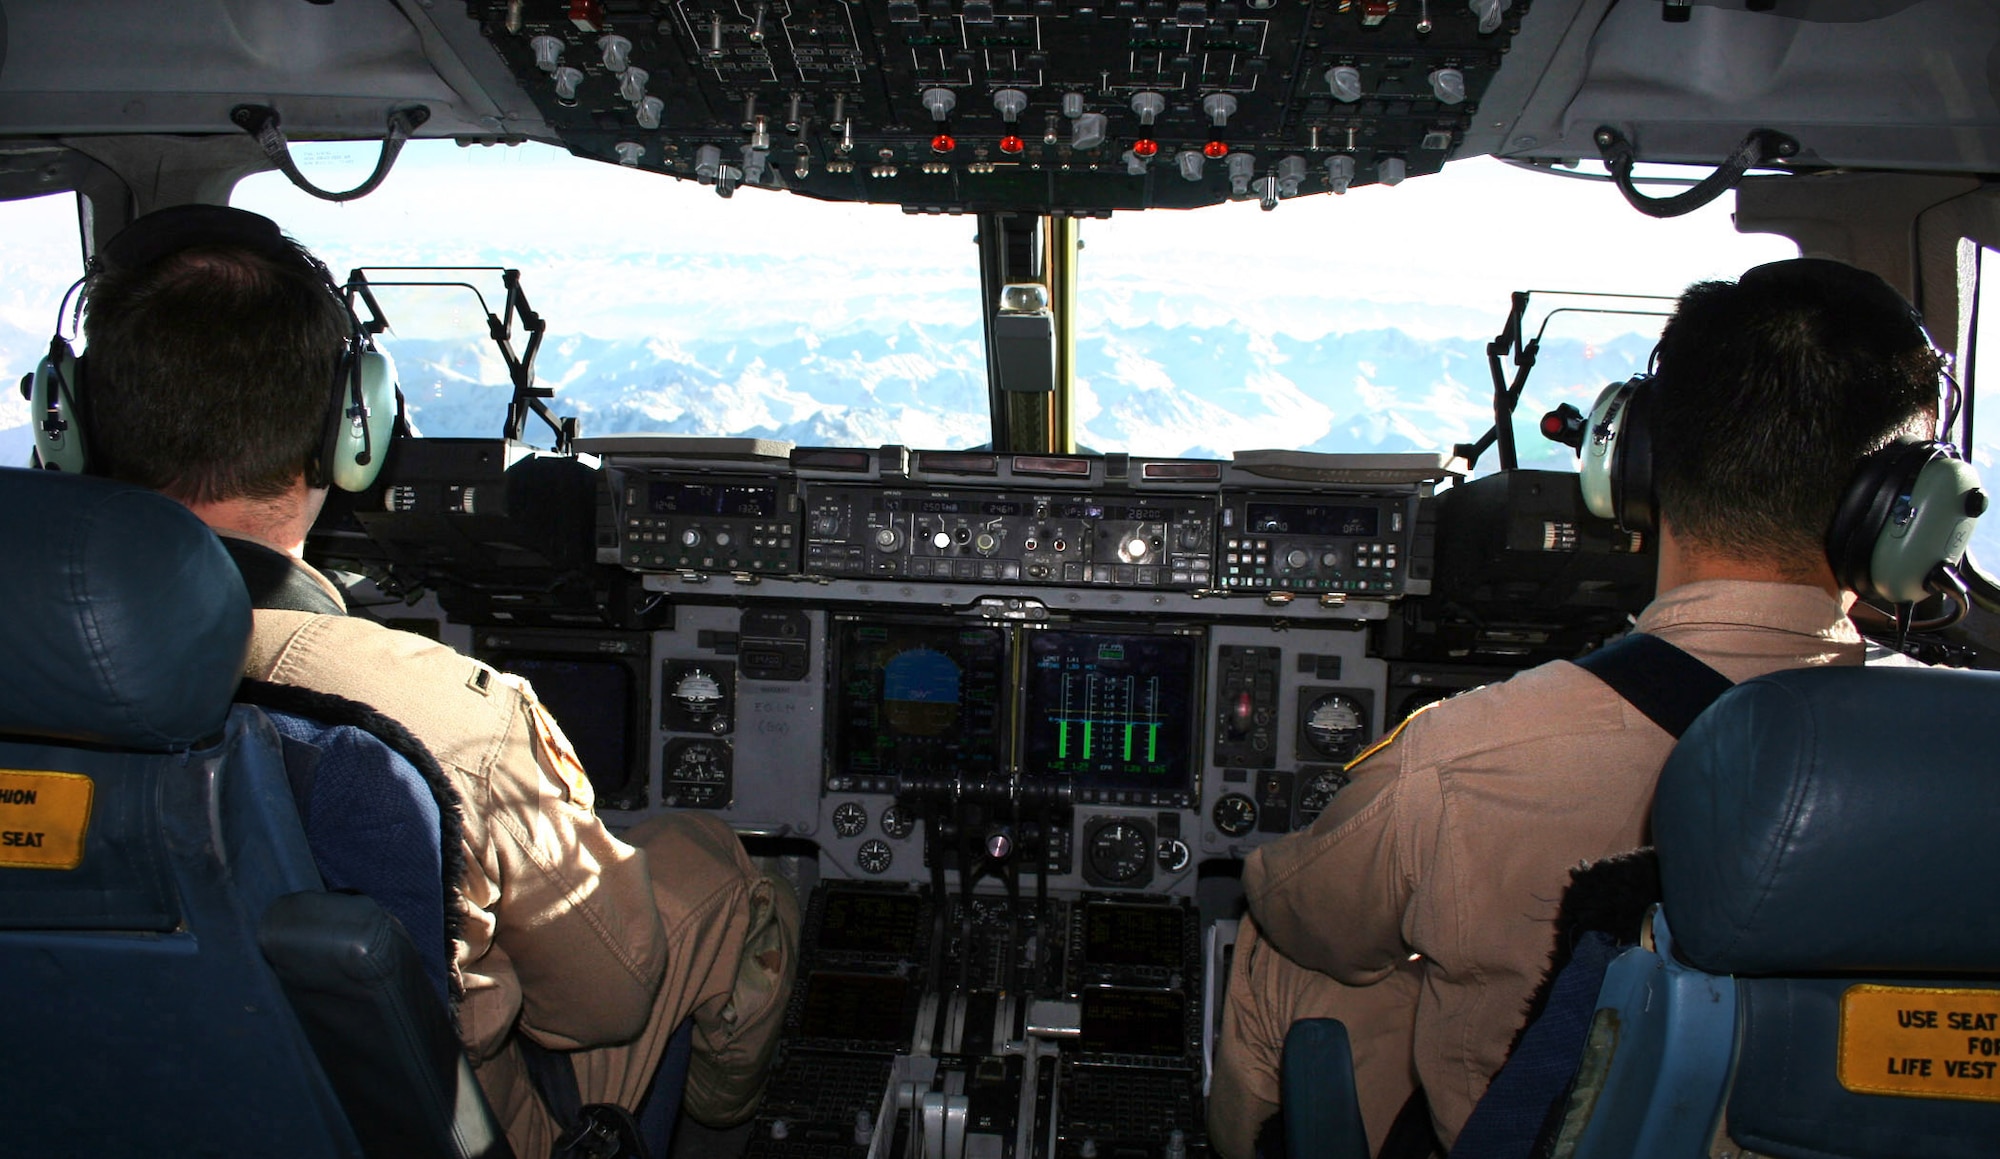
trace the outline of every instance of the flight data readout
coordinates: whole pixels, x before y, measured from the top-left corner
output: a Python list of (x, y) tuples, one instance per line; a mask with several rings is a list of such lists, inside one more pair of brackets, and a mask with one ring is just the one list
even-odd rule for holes
[(1193, 636), (1167, 633), (1112, 633), (1054, 629), (1023, 633), (1026, 647), (1023, 770), (1030, 777), (1073, 778), (1080, 787), (1174, 791), (1192, 784), (1192, 731), (1190, 715), (1200, 641)]
[(931, 624), (845, 622), (839, 631), (833, 776), (867, 778), (955, 775), (975, 779), (995, 776), (999, 771), (1006, 658), (1004, 635), (998, 628)]

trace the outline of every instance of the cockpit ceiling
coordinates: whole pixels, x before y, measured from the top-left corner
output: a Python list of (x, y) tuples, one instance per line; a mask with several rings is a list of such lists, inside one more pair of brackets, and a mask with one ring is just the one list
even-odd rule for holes
[(1602, 124), (1620, 129), (1645, 161), (1715, 164), (1753, 128), (1777, 129), (1801, 143), (1795, 166), (1983, 173), (2000, 171), (2000, 8), (1986, 0), (1694, 0), (1687, 23), (1666, 23), (1662, 0), (340, 0), (0, 0), (0, 137), (14, 141), (139, 134), (242, 135), (229, 115), (241, 103), (274, 106), (293, 140), (381, 138), (392, 110), (421, 105), (430, 113), (418, 136), (551, 142), (583, 156), (706, 183), (725, 193), (749, 186), (931, 211), (1010, 210), (1079, 213), (1287, 198), (1437, 171), (1446, 159), (1491, 154), (1543, 162), (1595, 158), (1591, 135)]

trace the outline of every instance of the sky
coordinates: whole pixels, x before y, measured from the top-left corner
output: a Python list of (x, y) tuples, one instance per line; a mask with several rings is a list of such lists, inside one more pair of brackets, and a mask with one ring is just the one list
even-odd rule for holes
[[(558, 333), (677, 338), (716, 327), (839, 328), (895, 311), (917, 320), (962, 321), (975, 306), (977, 262), (972, 218), (908, 216), (893, 206), (830, 204), (765, 190), (743, 190), (727, 201), (694, 184), (579, 159), (540, 145), (462, 148), (444, 141), (409, 145), (383, 189), (355, 203), (314, 201), (273, 172), (244, 180), (234, 202), (272, 216), (341, 271), (358, 264), (463, 262), (520, 266), (530, 300)], [(1082, 224), (1082, 328), (1137, 323), (1221, 325), (1244, 319), (1303, 338), (1391, 325), (1422, 337), (1493, 334), (1515, 289), (1672, 294), (1699, 278), (1725, 276), (1796, 251), (1785, 238), (1734, 233), (1726, 199), (1684, 218), (1657, 222), (1630, 209), (1607, 184), (1536, 175), (1483, 158), (1450, 165), (1444, 174), (1285, 202), (1268, 214), (1249, 202), (1197, 210), (1123, 214)], [(73, 209), (60, 197), (0, 206), (0, 319), (37, 331), (77, 267)], [(373, 147), (313, 145), (299, 149), (307, 171), (329, 186), (351, 181), (373, 163)], [(1550, 332), (1596, 339), (1646, 326), (1647, 319), (1564, 317)], [(405, 294), (404, 312), (430, 314), (433, 303)], [(448, 329), (467, 320), (439, 317), (424, 328)]]

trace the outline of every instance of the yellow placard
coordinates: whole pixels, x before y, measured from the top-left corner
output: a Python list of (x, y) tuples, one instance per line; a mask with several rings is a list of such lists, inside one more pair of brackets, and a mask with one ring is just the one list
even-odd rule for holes
[(86, 834), (93, 806), (94, 784), (88, 776), (70, 773), (0, 769), (0, 868), (75, 869), (82, 861)]
[(1856, 985), (1842, 994), (1838, 1078), (1845, 1089), (1859, 1093), (2000, 1102), (2000, 990)]

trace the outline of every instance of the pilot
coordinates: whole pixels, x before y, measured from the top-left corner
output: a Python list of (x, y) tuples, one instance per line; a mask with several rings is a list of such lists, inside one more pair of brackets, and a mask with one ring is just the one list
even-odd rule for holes
[(797, 956), (798, 903), (785, 882), (757, 871), (728, 827), (709, 815), (669, 813), (615, 837), (594, 813), (592, 788), (569, 744), (530, 686), (425, 638), (347, 614), (339, 588), (301, 559), (305, 537), (327, 494), (307, 472), (322, 448), (333, 368), (353, 325), (322, 264), (265, 218), (229, 207), (183, 206), (143, 217), (105, 247), (86, 289), (88, 439), (94, 471), (158, 489), (186, 505), (220, 535), (247, 575), (257, 607), (245, 676), (329, 693), (368, 705), (410, 730), (437, 759), (463, 800), (463, 877), (453, 973), (463, 1045), (517, 1155), (547, 1155), (559, 1131), (528, 1075), (516, 1031), (546, 1048), (571, 1052), (581, 1101), (638, 1108), (678, 1027), (691, 1017), (694, 1047), (682, 1109), (713, 1127), (739, 1122), (753, 1112), (777, 1038)]
[[(1352, 779), (1312, 827), (1252, 853), (1243, 876), (1248, 905), (1228, 985), (1208, 1120), (1213, 1143), (1226, 1159), (1247, 1159), (1278, 1102), (1278, 1059), (1287, 1027), (1298, 1018), (1336, 1017), (1350, 1030), (1363, 1123), (1376, 1154), (1412, 1093), (1421, 1085), (1438, 1138), (1448, 1149), (1503, 1060), (1552, 953), (1556, 912), (1572, 866), (1644, 845), (1654, 783), (1674, 740), (1601, 679), (1559, 660), (1416, 713), (1348, 768)], [(1833, 261), (1798, 259), (1756, 267), (1736, 282), (1699, 282), (1683, 294), (1659, 341), (1650, 425), (1659, 520), (1657, 595), (1635, 625), (1738, 682), (1778, 669), (1863, 662), (1863, 643), (1846, 615), (1855, 597), (1837, 581), (1826, 548), (1828, 530), (1859, 463), (1898, 437), (1931, 437), (1941, 364), (1906, 302), (1879, 277)]]

